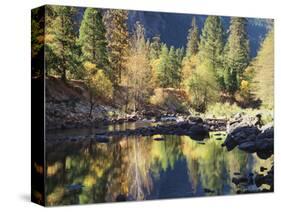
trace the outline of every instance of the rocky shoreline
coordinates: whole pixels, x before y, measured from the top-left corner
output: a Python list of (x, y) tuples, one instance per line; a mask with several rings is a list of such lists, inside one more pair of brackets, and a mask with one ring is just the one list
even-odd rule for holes
[(160, 122), (150, 119), (144, 119), (137, 117), (130, 117), (130, 119), (120, 119), (112, 121), (105, 121), (100, 124), (104, 124), (102, 125), (121, 123), (141, 121), (147, 121), (154, 122), (157, 126), (150, 126), (142, 127), (135, 129), (128, 129), (120, 131), (106, 131), (86, 136), (81, 136), (61, 137), (63, 138), (57, 137), (56, 140), (61, 141), (65, 141), (70, 140), (74, 141), (87, 139), (94, 140), (98, 142), (108, 142), (110, 139), (110, 137), (138, 136), (151, 136), (160, 134), (161, 135), (176, 135), (180, 136), (185, 134), (195, 140), (201, 141), (209, 137), (209, 131), (226, 131), (226, 120), (218, 119), (203, 119), (199, 117), (195, 117), (191, 116), (184, 118), (180, 115), (179, 117), (170, 115), (161, 117)]
[(248, 117), (242, 117), (238, 118), (230, 123), (228, 127), (228, 134), (226, 139), (222, 146), (226, 147), (227, 150), (230, 151), (236, 147), (240, 148), (239, 149), (249, 153), (256, 153), (260, 158), (265, 159), (269, 158), (274, 152), (274, 128), (273, 123), (269, 123), (263, 126), (259, 123), (259, 116), (255, 119)]

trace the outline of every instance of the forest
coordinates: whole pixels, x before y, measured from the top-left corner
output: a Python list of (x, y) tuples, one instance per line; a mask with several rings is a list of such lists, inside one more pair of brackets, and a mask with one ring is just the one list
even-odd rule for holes
[[(179, 48), (162, 43), (160, 35), (156, 35), (150, 39), (146, 38), (146, 30), (140, 22), (135, 22), (133, 32), (128, 31), (128, 11), (122, 10), (106, 10), (90, 8), (85, 9), (81, 23), (77, 23), (77, 7), (50, 6), (45, 8), (44, 21), (37, 18), (32, 19), (32, 25), (34, 29), (32, 34), (33, 58), (39, 57), (44, 50), (45, 62), (45, 76), (60, 78), (64, 82), (76, 80), (84, 82), (90, 93), (90, 102), (96, 102), (114, 105), (116, 93), (121, 92), (123, 100), (121, 110), (128, 113), (144, 110), (152, 106), (161, 108), (165, 103), (174, 101), (173, 96), (169, 94), (174, 92), (182, 97), (174, 107), (176, 111), (181, 112), (188, 110), (203, 113), (217, 103), (223, 104), (228, 103), (243, 108), (255, 108), (264, 107), (273, 109), (273, 86), (274, 50), (273, 45), (274, 35), (273, 22), (268, 22), (268, 32), (265, 38), (260, 42), (260, 48), (256, 57), (251, 58), (248, 34), (246, 30), (247, 18), (231, 17), (229, 29), (224, 29), (220, 16), (208, 16), (201, 31), (198, 27), (196, 21), (196, 16), (193, 16), (191, 26), (186, 28), (188, 32), (186, 46)], [(37, 68), (38, 73), (44, 73), (39, 69)]]
[[(35, 170), (46, 178), (46, 205), (83, 204), (88, 203), (219, 195), (267, 192), (274, 192), (274, 144), (274, 20), (268, 19), (192, 15), (184, 14), (191, 24), (177, 24), (176, 15), (171, 13), (155, 13), (160, 20), (154, 20), (152, 12), (140, 15), (140, 11), (132, 12), (125, 10), (86, 8), (47, 5), (33, 10), (31, 39), (32, 55), (32, 82), (38, 81), (44, 83), (45, 129), (46, 165), (45, 169), (36, 160), (34, 164)], [(172, 45), (166, 39), (172, 34), (171, 40), (175, 41), (182, 27), (186, 33), (186, 40), (183, 46)], [(42, 193), (33, 190), (36, 199), (42, 200)], [(152, 34), (154, 28), (163, 29), (160, 34)], [(256, 29), (263, 26), (263, 37)], [(136, 19), (129, 15), (138, 14), (142, 19)], [(167, 26), (173, 29), (164, 34)], [(174, 23), (164, 22), (173, 18)]]

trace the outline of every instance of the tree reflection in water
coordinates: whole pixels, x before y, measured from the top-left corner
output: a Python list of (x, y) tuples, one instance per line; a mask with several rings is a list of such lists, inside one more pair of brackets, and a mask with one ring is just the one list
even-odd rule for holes
[[(186, 136), (176, 136), (170, 135), (164, 137), (164, 141), (156, 141), (151, 137), (134, 137), (114, 138), (112, 142), (108, 143), (85, 142), (66, 142), (59, 144), (51, 144), (47, 145), (47, 177), (46, 181), (47, 201), (48, 205), (60, 205), (120, 201), (152, 199), (197, 196), (232, 194), (236, 193), (238, 188), (231, 181), (236, 172), (244, 176), (250, 173), (259, 173), (260, 167), (262, 166), (270, 169), (273, 159), (261, 160), (255, 155), (244, 153), (238, 150), (227, 152), (221, 147), (222, 140), (217, 140), (211, 136), (211, 138), (204, 141), (204, 145), (193, 140)], [(245, 186), (249, 189), (248, 185)]]

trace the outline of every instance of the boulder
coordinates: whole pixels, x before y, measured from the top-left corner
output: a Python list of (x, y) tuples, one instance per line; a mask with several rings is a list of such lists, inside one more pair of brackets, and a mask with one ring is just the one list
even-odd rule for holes
[(274, 138), (274, 128), (272, 123), (269, 124), (262, 127), (256, 126), (251, 122), (251, 117), (246, 117), (244, 120), (243, 117), (238, 117), (239, 120), (235, 120), (229, 123), (228, 124), (228, 134), (222, 146), (225, 146), (228, 151), (233, 150), (237, 145), (240, 150), (245, 151), (249, 153), (257, 153), (258, 157), (265, 159), (269, 158), (273, 154)]
[(194, 124), (198, 124), (203, 123), (203, 119), (201, 117), (193, 116), (189, 116), (188, 118), (188, 122), (189, 121)]
[(209, 133), (208, 129), (201, 125), (194, 125), (190, 127), (188, 134), (193, 140), (202, 140), (209, 137)]

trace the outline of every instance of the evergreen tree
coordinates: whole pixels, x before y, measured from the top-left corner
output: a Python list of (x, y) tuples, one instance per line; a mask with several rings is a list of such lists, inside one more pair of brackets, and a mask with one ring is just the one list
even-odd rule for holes
[(151, 41), (150, 46), (150, 53), (149, 51), (150, 60), (153, 60), (159, 58), (160, 53), (161, 49), (160, 37), (158, 36), (154, 36)]
[(181, 79), (181, 62), (182, 54), (181, 50), (177, 50), (172, 46), (169, 50), (168, 48), (164, 43), (161, 48), (161, 52), (159, 57), (159, 61), (157, 69), (159, 83), (161, 87), (179, 87)]
[(106, 27), (106, 37), (108, 45), (107, 46), (110, 65), (112, 72), (110, 77), (115, 87), (121, 83), (122, 77), (122, 73), (125, 69), (126, 63), (126, 59), (128, 55), (128, 25), (127, 27), (128, 12), (124, 10), (107, 10), (103, 16), (103, 20)]
[(168, 87), (170, 83), (169, 76), (168, 78), (169, 66), (169, 50), (166, 44), (162, 44), (161, 48), (161, 52), (159, 56), (159, 61), (157, 69), (157, 74), (159, 82), (159, 85), (162, 87)]
[(83, 62), (87, 61), (92, 63), (96, 65), (98, 69), (108, 70), (108, 62), (107, 45), (105, 35), (106, 32), (104, 24), (103, 24), (101, 12), (97, 9), (91, 8), (87, 8), (84, 13), (83, 19), (81, 23), (79, 38), (79, 43), (81, 47), (82, 54), (82, 58)]
[(181, 78), (181, 56), (182, 58), (180, 50), (174, 50), (176, 49), (172, 46), (170, 49), (169, 54), (168, 72), (168, 77), (170, 82), (169, 83), (169, 87), (174, 87), (172, 88), (179, 87)]
[(182, 48), (177, 48), (175, 53), (176, 55), (178, 66), (179, 68), (181, 65), (182, 61), (184, 57), (184, 53), (185, 53), (183, 46)]
[(67, 76), (67, 71), (72, 72), (76, 71), (78, 62), (77, 59), (77, 48), (76, 44), (77, 34), (75, 31), (75, 24), (76, 24), (74, 19), (77, 11), (75, 7), (61, 6), (48, 6), (51, 7), (53, 20), (48, 20), (50, 21), (48, 30), (49, 36), (46, 43), (47, 43), (52, 60), (46, 59), (55, 65), (49, 64), (51, 68), (55, 69), (61, 76), (62, 80), (66, 80)]
[(154, 36), (151, 41), (149, 45), (149, 56), (151, 71), (152, 72), (151, 75), (150, 85), (154, 88), (159, 87), (158, 70), (160, 59), (161, 48), (160, 37), (158, 36)]
[(199, 47), (199, 57), (200, 63), (204, 63), (206, 68), (213, 73), (218, 82), (221, 88), (222, 86), (223, 88), (223, 77), (222, 60), (222, 56), (224, 44), (224, 34), (223, 27), (221, 22), (221, 18), (217, 16), (208, 16), (204, 24), (203, 31), (202, 29), (202, 34)]
[(198, 53), (199, 47), (199, 29), (196, 23), (196, 19), (194, 16), (192, 19), (191, 27), (188, 32), (187, 43), (186, 57), (190, 57)]
[(226, 90), (231, 94), (233, 94), (239, 89), (243, 73), (249, 63), (249, 43), (246, 29), (247, 19), (235, 17), (231, 19), (229, 31), (229, 36), (226, 44), (225, 51), (225, 71), (224, 78)]

